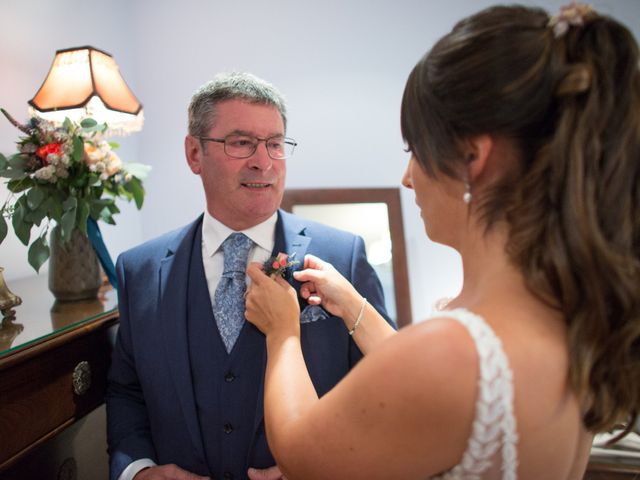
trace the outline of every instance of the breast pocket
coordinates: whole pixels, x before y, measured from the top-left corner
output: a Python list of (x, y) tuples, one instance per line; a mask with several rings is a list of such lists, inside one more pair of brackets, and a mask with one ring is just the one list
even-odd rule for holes
[(329, 318), (330, 315), (320, 306), (316, 305), (309, 305), (303, 309), (300, 315), (300, 324), (310, 323)]

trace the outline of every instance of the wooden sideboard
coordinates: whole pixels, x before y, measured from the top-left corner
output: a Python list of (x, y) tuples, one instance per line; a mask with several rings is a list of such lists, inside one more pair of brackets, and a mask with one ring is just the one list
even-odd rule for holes
[(97, 300), (57, 303), (47, 288), (46, 274), (31, 278), (7, 282), (11, 291), (22, 298), (23, 303), (15, 308), (15, 319), (3, 321), (0, 327), (0, 478), (4, 478), (4, 472), (11, 470), (48, 440), (94, 410), (104, 402), (107, 372), (117, 323), (116, 292), (107, 288), (101, 291)]

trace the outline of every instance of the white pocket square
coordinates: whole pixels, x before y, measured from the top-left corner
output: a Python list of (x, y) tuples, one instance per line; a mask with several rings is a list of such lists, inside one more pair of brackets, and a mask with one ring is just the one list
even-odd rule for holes
[(300, 323), (309, 323), (328, 318), (329, 314), (320, 306), (316, 305), (309, 305), (302, 310), (300, 317)]

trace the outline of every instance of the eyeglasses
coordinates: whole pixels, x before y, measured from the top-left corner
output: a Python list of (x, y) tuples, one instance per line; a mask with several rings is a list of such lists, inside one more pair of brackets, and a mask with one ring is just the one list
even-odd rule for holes
[(260, 142), (264, 142), (270, 158), (278, 160), (285, 159), (291, 157), (297, 144), (297, 142), (291, 138), (285, 137), (279, 135), (264, 139), (245, 135), (232, 134), (224, 138), (196, 137), (202, 142), (208, 141), (224, 144), (224, 152), (230, 157), (241, 159), (247, 158), (251, 156), (255, 153)]

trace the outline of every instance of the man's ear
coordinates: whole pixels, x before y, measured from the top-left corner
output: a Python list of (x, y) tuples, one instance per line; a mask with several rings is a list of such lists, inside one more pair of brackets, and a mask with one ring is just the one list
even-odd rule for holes
[(189, 166), (192, 172), (198, 176), (201, 172), (201, 166), (203, 153), (203, 149), (200, 140), (190, 135), (185, 136), (185, 155)]
[(494, 145), (493, 139), (490, 135), (485, 134), (477, 136), (469, 137), (465, 142), (464, 151), (467, 162), (467, 168), (468, 182), (473, 183), (486, 171), (488, 160), (492, 152)]

